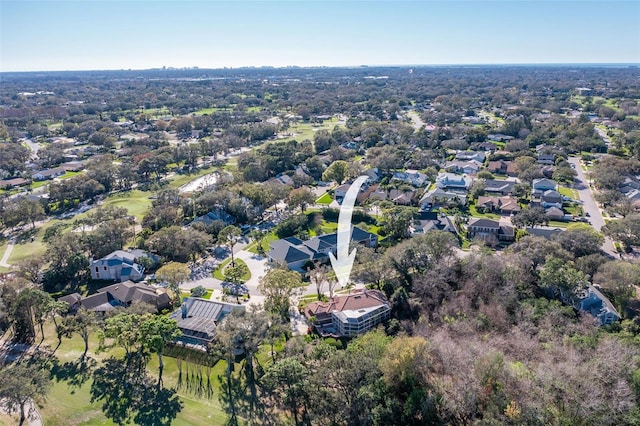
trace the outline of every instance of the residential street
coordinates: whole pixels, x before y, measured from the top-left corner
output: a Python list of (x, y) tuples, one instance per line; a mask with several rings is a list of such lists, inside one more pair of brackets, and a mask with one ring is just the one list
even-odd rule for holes
[[(570, 157), (569, 162), (574, 165), (577, 172), (577, 177), (574, 183), (574, 188), (578, 191), (580, 199), (583, 203), (582, 205), (585, 213), (589, 215), (589, 219), (592, 225), (597, 231), (602, 231), (601, 230), (605, 223), (601, 212), (593, 196), (593, 193), (589, 186), (588, 179), (585, 173), (582, 169), (580, 159), (577, 157)], [(618, 257), (611, 239), (605, 236), (605, 241), (603, 245), (603, 250), (612, 256)]]

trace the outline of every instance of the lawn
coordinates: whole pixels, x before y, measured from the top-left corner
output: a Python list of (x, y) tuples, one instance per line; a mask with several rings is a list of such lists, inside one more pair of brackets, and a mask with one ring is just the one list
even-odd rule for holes
[(558, 187), (558, 191), (561, 195), (570, 197), (575, 200), (580, 200), (578, 192), (574, 189), (559, 185)]
[(321, 197), (316, 200), (316, 204), (320, 204), (327, 205), (331, 204), (333, 202), (333, 198), (331, 196), (328, 192), (325, 192)]
[(481, 213), (477, 211), (476, 206), (475, 204), (470, 204), (469, 207), (469, 215), (473, 217), (484, 218), (492, 219), (495, 220), (499, 220), (501, 216), (499, 214), (487, 213)]
[[(78, 386), (73, 386), (65, 379), (54, 379), (46, 400), (39, 410), (46, 425), (58, 426), (77, 425), (114, 425), (101, 411), (102, 401), (91, 403), (90, 399), (91, 377), (87, 377), (86, 381)], [(209, 372), (213, 394), (210, 398), (199, 396), (194, 392), (178, 386), (178, 363), (173, 357), (164, 356), (164, 365), (163, 384), (168, 389), (176, 389), (183, 406), (172, 425), (224, 425), (228, 418), (218, 399), (221, 389), (217, 377), (225, 374), (226, 362), (220, 361), (213, 366)], [(74, 335), (69, 339), (64, 339), (62, 344), (55, 354), (60, 364), (76, 362), (83, 351), (84, 345), (80, 336)], [(121, 348), (95, 353), (99, 340), (94, 332), (90, 337), (88, 357), (96, 361), (96, 366), (100, 366), (101, 361), (112, 356), (122, 359), (123, 353)], [(257, 355), (261, 365), (267, 367), (271, 362), (269, 345), (263, 345)], [(45, 345), (55, 348), (56, 342), (52, 323), (45, 325)], [(156, 376), (158, 367), (157, 356), (152, 356), (147, 366), (147, 372), (152, 377)], [(277, 353), (283, 349), (282, 342), (278, 342), (274, 347)], [(203, 377), (206, 383), (207, 368), (202, 368)], [(235, 371), (241, 371), (241, 366), (236, 364)], [(0, 417), (0, 424), (4, 424), (5, 417)], [(74, 374), (74, 378), (80, 377)]]
[[(213, 277), (220, 280), (225, 281), (228, 279), (224, 276), (224, 271), (231, 262), (231, 258), (228, 258), (219, 265), (213, 272)], [(244, 282), (248, 281), (251, 277), (251, 274), (247, 266), (247, 272), (240, 279)], [(235, 264), (244, 264), (246, 267), (246, 263), (241, 259), (234, 258)]]
[(133, 191), (122, 192), (109, 196), (102, 206), (117, 206), (126, 208), (129, 214), (135, 216), (140, 222), (151, 205), (150, 197), (151, 193), (138, 190), (131, 190)]
[[(275, 233), (271, 232), (263, 237), (261, 241), (262, 247), (265, 253), (270, 250), (270, 243), (279, 239)], [(245, 247), (245, 250), (255, 254), (259, 254), (257, 247), (258, 247), (257, 242), (253, 241), (249, 246)]]
[(205, 175), (209, 174), (213, 172), (212, 168), (209, 167), (198, 170), (198, 172), (191, 174), (180, 175), (176, 174), (171, 177), (169, 185), (170, 188), (177, 189), (188, 183)]

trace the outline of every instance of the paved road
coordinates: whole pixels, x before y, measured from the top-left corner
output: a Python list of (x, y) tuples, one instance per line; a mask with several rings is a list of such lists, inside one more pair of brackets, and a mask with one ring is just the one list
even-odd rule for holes
[(11, 267), (11, 265), (7, 263), (8, 260), (11, 254), (14, 247), (15, 241), (14, 237), (13, 239), (12, 237), (9, 241), (2, 259), (0, 259), (0, 266), (5, 267)]
[[(569, 162), (574, 165), (577, 172), (577, 177), (574, 184), (574, 188), (578, 191), (580, 199), (583, 203), (582, 205), (585, 212), (589, 214), (589, 218), (592, 226), (600, 232), (605, 223), (601, 211), (596, 202), (593, 196), (593, 193), (589, 186), (588, 179), (580, 164), (580, 159), (576, 157), (570, 157)], [(603, 250), (609, 254), (616, 257), (618, 256), (615, 250), (612, 240), (606, 236), (603, 246)]]
[(408, 111), (407, 116), (411, 119), (413, 128), (417, 130), (418, 130), (424, 126), (425, 126), (425, 124), (420, 117), (420, 115), (415, 111)]

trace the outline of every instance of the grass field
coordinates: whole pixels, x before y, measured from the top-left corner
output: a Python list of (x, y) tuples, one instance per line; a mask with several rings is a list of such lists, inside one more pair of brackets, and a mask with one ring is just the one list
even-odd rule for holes
[(151, 205), (151, 201), (149, 197), (153, 194), (138, 190), (133, 190), (131, 191), (123, 192), (111, 195), (103, 204), (103, 206), (114, 206), (126, 208), (129, 214), (135, 216), (140, 222)]
[[(40, 411), (46, 425), (60, 426), (75, 425), (114, 425), (102, 412), (100, 402), (90, 403), (90, 396), (91, 378), (79, 387), (74, 387), (64, 380), (58, 381), (54, 380), (52, 388), (48, 395), (47, 400)], [(183, 389), (178, 390), (178, 394), (184, 405), (180, 413), (172, 424), (177, 425), (194, 425), (223, 424), (227, 418), (217, 398), (221, 388), (216, 378), (218, 374), (223, 374), (226, 366), (224, 362), (220, 362), (212, 369), (211, 374), (214, 393), (212, 399), (200, 398)], [(64, 339), (56, 354), (61, 364), (67, 362), (71, 363), (77, 360), (83, 351), (84, 344), (78, 336), (74, 335), (71, 339)], [(169, 357), (165, 357), (165, 368), (163, 376), (164, 387), (171, 389), (177, 387), (178, 369), (176, 361)], [(99, 353), (94, 352), (98, 345), (97, 340), (97, 335), (93, 334), (90, 339), (88, 356), (98, 363), (102, 360), (111, 356), (122, 357), (122, 350), (115, 349)], [(48, 324), (45, 334), (49, 337), (44, 342), (53, 348), (56, 344), (52, 325)], [(157, 357), (152, 357), (146, 369), (151, 376), (155, 376), (157, 369)]]
[(186, 184), (196, 179), (213, 172), (213, 168), (206, 168), (200, 170), (196, 173), (184, 175), (179, 175), (177, 174), (171, 177), (169, 185), (170, 188), (177, 189)]

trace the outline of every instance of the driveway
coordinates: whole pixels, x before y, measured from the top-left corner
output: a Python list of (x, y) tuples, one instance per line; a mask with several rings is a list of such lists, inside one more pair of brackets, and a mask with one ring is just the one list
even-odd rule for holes
[[(582, 169), (580, 159), (576, 157), (570, 157), (569, 162), (574, 165), (577, 173), (577, 177), (574, 183), (574, 188), (578, 191), (580, 199), (583, 203), (582, 206), (586, 215), (588, 212), (590, 221), (594, 229), (600, 232), (605, 223), (601, 211), (596, 202), (593, 196), (593, 192), (589, 186), (588, 179), (585, 173)], [(615, 250), (612, 240), (606, 236), (603, 246), (603, 250), (614, 257), (618, 256)]]

